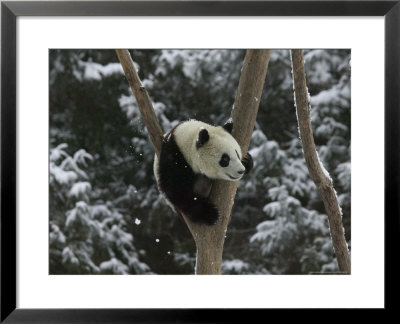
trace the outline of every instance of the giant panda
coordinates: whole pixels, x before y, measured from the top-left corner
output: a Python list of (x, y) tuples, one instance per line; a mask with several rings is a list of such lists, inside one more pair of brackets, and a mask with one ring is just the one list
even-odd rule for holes
[(232, 119), (223, 126), (213, 126), (197, 120), (188, 120), (178, 124), (164, 135), (159, 158), (155, 155), (154, 164), (154, 172), (160, 192), (164, 195), (169, 204), (175, 212), (186, 215), (192, 222), (210, 225), (215, 224), (219, 216), (219, 212), (216, 206), (210, 201), (209, 196), (213, 180), (218, 179), (232, 181), (237, 181), (250, 171), (253, 165), (252, 157), (248, 153), (243, 158), (240, 146), (231, 134), (233, 126)]

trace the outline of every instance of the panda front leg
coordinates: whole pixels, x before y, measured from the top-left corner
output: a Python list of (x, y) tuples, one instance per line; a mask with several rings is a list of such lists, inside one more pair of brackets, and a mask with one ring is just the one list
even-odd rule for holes
[(209, 178), (202, 174), (197, 174), (194, 181), (193, 190), (194, 194), (204, 198), (208, 198), (212, 188), (213, 180)]

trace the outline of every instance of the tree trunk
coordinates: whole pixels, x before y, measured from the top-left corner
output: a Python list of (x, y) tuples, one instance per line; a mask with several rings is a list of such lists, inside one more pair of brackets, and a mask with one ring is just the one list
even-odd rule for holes
[[(233, 203), (237, 188), (237, 182), (221, 181), (216, 181), (213, 185), (209, 198), (215, 203), (222, 215), (215, 225), (211, 226), (193, 223), (183, 214), (185, 221), (195, 241), (197, 250), (196, 267), (195, 274), (220, 274), (224, 241)], [(261, 95), (268, 67), (270, 50), (248, 50), (244, 61), (234, 105), (231, 115), (234, 125), (232, 134), (238, 142), (242, 150), (243, 155), (247, 153), (258, 110)], [(128, 50), (117, 50), (118, 56), (125, 72), (126, 77), (135, 96), (157, 154), (160, 150), (161, 144), (162, 132), (156, 117), (150, 100), (138, 77)]]
[(348, 251), (348, 247), (345, 239), (342, 221), (342, 215), (341, 210), (332, 181), (328, 173), (324, 168), (318, 156), (313, 137), (310, 116), (310, 107), (308, 90), (306, 84), (304, 65), (303, 50), (291, 50), (292, 64), (292, 68), (295, 92), (295, 103), (300, 135), (304, 154), (306, 162), (310, 175), (317, 187), (321, 195), (328, 217), (331, 236), (335, 253), (337, 258), (340, 271), (349, 275), (351, 271), (350, 257)]
[[(231, 114), (233, 122), (233, 129), (232, 134), (239, 144), (244, 156), (247, 152), (250, 142), (258, 110), (263, 87), (267, 72), (270, 54), (270, 50), (248, 50), (245, 57), (234, 104)], [(211, 227), (207, 227), (203, 225), (193, 224), (190, 227), (195, 239), (197, 247), (196, 274), (220, 274), (222, 258), (223, 246), (234, 200), (237, 188), (237, 182), (223, 181), (217, 181), (214, 184), (210, 194), (211, 199), (216, 205), (221, 213), (221, 217), (215, 225)], [(201, 235), (196, 235), (196, 233), (201, 233)]]

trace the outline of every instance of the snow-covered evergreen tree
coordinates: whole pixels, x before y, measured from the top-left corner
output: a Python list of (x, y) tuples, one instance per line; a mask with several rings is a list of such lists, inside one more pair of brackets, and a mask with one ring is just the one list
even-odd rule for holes
[(100, 273), (115, 274), (132, 274), (149, 273), (150, 269), (146, 264), (140, 261), (139, 255), (134, 246), (132, 234), (126, 232), (126, 223), (123, 216), (111, 201), (106, 203), (96, 199), (98, 193), (92, 186), (85, 171), (88, 160), (93, 160), (92, 156), (82, 149), (76, 152), (71, 156), (66, 152), (67, 144), (61, 144), (51, 150), (50, 155), (50, 273), (96, 274)]

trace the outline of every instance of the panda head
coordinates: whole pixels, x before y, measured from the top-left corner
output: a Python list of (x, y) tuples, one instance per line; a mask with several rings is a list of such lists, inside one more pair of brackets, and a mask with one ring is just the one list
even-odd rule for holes
[(205, 128), (200, 128), (197, 136), (196, 143), (197, 157), (196, 159), (197, 165), (201, 172), (208, 177), (214, 179), (219, 179), (233, 181), (239, 180), (245, 174), (245, 168), (241, 162), (242, 158), (242, 154), (240, 146), (231, 134), (232, 128), (233, 126), (232, 121), (228, 121), (224, 126)]

